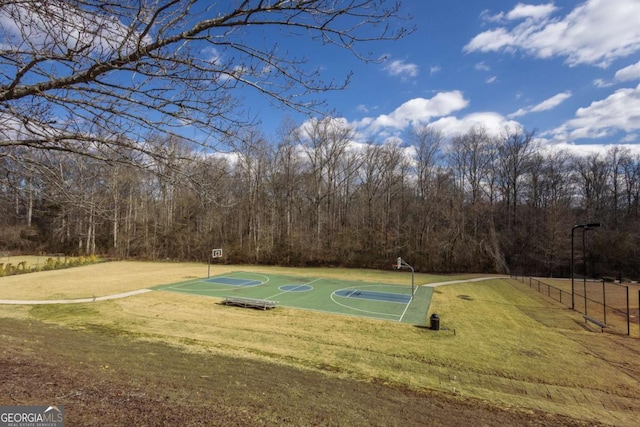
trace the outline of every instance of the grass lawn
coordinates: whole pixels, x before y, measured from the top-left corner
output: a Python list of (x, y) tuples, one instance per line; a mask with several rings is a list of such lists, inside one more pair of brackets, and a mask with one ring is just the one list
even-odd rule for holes
[[(389, 393), (398, 386), (416, 393), (437, 393), (457, 401), (488, 402), (498, 408), (516, 408), (523, 411), (541, 411), (552, 416), (563, 416), (593, 424), (633, 425), (640, 414), (640, 341), (617, 335), (595, 332), (584, 325), (581, 316), (516, 281), (498, 278), (486, 281), (434, 287), (430, 310), (440, 316), (442, 330), (438, 332), (397, 322), (336, 315), (283, 307), (268, 311), (222, 306), (216, 298), (155, 291), (122, 299), (83, 304), (0, 306), (0, 319), (29, 320), (112, 337), (125, 337), (136, 342), (169, 344), (189, 355), (229, 357), (247, 362), (266, 363), (341, 380), (385, 385)], [(206, 265), (160, 263), (114, 262), (61, 270), (0, 278), (0, 299), (51, 299), (101, 296), (187, 280), (206, 275)], [(331, 269), (299, 269), (241, 266), (245, 271), (406, 284), (410, 274), (390, 271)], [(416, 274), (416, 284), (456, 280), (471, 276), (436, 276)], [(121, 365), (124, 356), (101, 354), (101, 363)], [(238, 266), (212, 266), (212, 275), (238, 270)], [(260, 388), (249, 390), (252, 394), (261, 392)]]

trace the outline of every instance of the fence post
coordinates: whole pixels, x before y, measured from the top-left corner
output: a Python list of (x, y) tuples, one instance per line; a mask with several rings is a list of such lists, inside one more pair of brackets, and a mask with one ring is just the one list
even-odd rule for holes
[(584, 294), (584, 314), (587, 315), (587, 306), (588, 302), (587, 301), (587, 295), (586, 278), (586, 274), (585, 272), (584, 282), (583, 280), (584, 288), (583, 286)]
[(627, 335), (630, 336), (630, 315), (629, 296), (629, 288), (630, 287), (626, 286), (626, 296), (627, 320)]
[(560, 302), (562, 305), (562, 295), (563, 293), (561, 289), (560, 291), (560, 295), (559, 296)]
[(606, 307), (607, 309), (606, 302), (605, 281), (604, 278), (603, 280), (602, 278), (602, 283), (603, 301), (603, 321), (606, 325), (607, 322), (606, 317)]

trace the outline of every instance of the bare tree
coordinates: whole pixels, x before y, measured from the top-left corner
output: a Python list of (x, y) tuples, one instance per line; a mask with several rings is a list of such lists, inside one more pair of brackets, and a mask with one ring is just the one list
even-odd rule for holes
[(418, 189), (418, 197), (423, 200), (427, 198), (432, 181), (436, 173), (438, 164), (442, 155), (441, 148), (443, 137), (441, 132), (425, 126), (421, 126), (412, 129), (409, 134), (408, 142), (416, 148), (415, 171)]
[(237, 152), (237, 163), (235, 167), (235, 171), (238, 177), (239, 188), (236, 189), (240, 202), (237, 207), (237, 214), (239, 218), (238, 231), (238, 237), (241, 246), (251, 250), (246, 252), (256, 261), (260, 261), (261, 253), (264, 249), (270, 252), (272, 239), (267, 237), (271, 230), (266, 224), (270, 219), (268, 205), (272, 203), (271, 199), (266, 197), (266, 187), (268, 183), (272, 154), (268, 142), (257, 130), (246, 130), (243, 139), (244, 143)]
[(640, 219), (640, 155), (636, 155), (633, 157), (627, 156), (622, 163), (623, 180), (626, 215), (631, 219), (637, 220)]
[(467, 133), (457, 136), (452, 139), (452, 147), (449, 154), (450, 158), (450, 164), (454, 167), (460, 187), (464, 189), (466, 193), (470, 194), (470, 202), (473, 205), (479, 202), (483, 193), (483, 183), (491, 166), (494, 142), (484, 127), (470, 129)]
[(441, 149), (443, 138), (442, 133), (426, 126), (413, 127), (409, 134), (408, 141), (416, 150), (413, 165), (416, 182), (416, 191), (415, 210), (420, 213), (413, 219), (418, 249), (424, 252), (430, 245), (430, 240), (435, 227), (439, 201), (438, 176), (442, 166), (443, 155)]
[(325, 234), (334, 232), (333, 227), (337, 186), (343, 177), (339, 173), (340, 158), (345, 155), (354, 136), (352, 128), (341, 120), (335, 120), (331, 118), (325, 118), (321, 120), (312, 120), (303, 125), (297, 136), (308, 171), (304, 193), (310, 204), (311, 224), (314, 231), (314, 238), (318, 247), (327, 242), (326, 238), (331, 238)]
[(362, 166), (359, 170), (359, 176), (360, 188), (359, 195), (361, 200), (359, 209), (361, 217), (359, 223), (360, 233), (363, 248), (377, 248), (378, 241), (385, 224), (380, 223), (381, 202), (383, 194), (383, 182), (387, 165), (385, 152), (389, 149), (383, 145), (377, 145), (370, 143), (365, 146), (363, 153), (363, 162)]
[(631, 154), (629, 149), (618, 146), (613, 146), (608, 151), (606, 155), (605, 161), (609, 166), (608, 192), (609, 192), (610, 205), (608, 211), (608, 223), (612, 225), (618, 225), (620, 222), (620, 212), (622, 209), (623, 196), (622, 191), (625, 164), (628, 164)]
[(531, 158), (534, 152), (534, 137), (535, 131), (528, 131), (516, 128), (515, 129), (505, 128), (501, 143), (498, 146), (498, 169), (500, 184), (503, 194), (507, 212), (507, 225), (515, 224), (517, 217), (517, 208), (524, 176), (529, 172)]
[(600, 154), (591, 154), (585, 157), (576, 159), (575, 167), (577, 176), (579, 190), (583, 198), (584, 213), (583, 217), (588, 219), (599, 218), (604, 207), (605, 196), (607, 188), (607, 181), (609, 174), (609, 166)]
[(359, 52), (363, 42), (398, 39), (407, 33), (407, 28), (398, 25), (400, 4), (380, 0), (327, 1), (251, 0), (220, 2), (201, 0), (124, 0), (116, 2), (97, 0), (22, 0), (0, 2), (0, 147), (26, 146), (39, 149), (68, 151), (105, 159), (120, 153), (122, 161), (130, 161), (130, 149), (144, 154), (137, 162), (163, 160), (162, 153), (146, 142), (146, 134), (160, 132), (184, 137), (184, 126), (193, 128), (191, 140), (209, 148), (223, 135), (233, 136), (237, 127), (253, 119), (243, 105), (239, 90), (250, 89), (281, 105), (305, 112), (317, 111), (322, 105), (316, 94), (346, 87), (350, 76), (337, 79), (322, 74), (320, 65), (310, 64), (304, 53), (290, 52), (278, 45), (277, 40), (283, 35), (304, 39), (315, 44), (335, 46), (366, 60), (372, 60)]

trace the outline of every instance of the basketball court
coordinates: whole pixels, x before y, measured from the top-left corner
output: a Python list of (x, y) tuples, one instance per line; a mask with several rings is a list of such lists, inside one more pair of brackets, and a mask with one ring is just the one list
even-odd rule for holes
[(279, 306), (345, 315), (365, 317), (421, 325), (426, 325), (427, 313), (431, 299), (432, 288), (412, 285), (408, 275), (408, 285), (402, 285), (320, 278), (255, 273), (251, 272), (236, 271), (222, 275), (196, 279), (172, 284), (158, 286), (152, 289), (187, 294), (220, 298), (237, 297), (277, 301)]

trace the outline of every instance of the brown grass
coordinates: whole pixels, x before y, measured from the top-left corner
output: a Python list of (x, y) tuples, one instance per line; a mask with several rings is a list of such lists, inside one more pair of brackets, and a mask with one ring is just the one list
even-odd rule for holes
[(53, 270), (0, 278), (0, 299), (44, 300), (51, 299), (64, 299), (83, 298), (108, 295), (140, 289), (160, 284), (171, 283), (189, 278), (206, 276), (206, 265), (183, 263), (128, 262), (107, 262), (69, 269)]
[[(587, 329), (578, 315), (517, 282), (504, 279), (444, 286), (435, 289), (430, 311), (440, 314), (443, 330), (436, 332), (403, 324), (281, 308), (266, 312), (221, 306), (215, 298), (190, 296), (158, 291), (124, 299), (86, 304), (0, 307), (0, 317), (35, 319), (75, 329), (98, 330), (111, 335), (132, 337), (142, 341), (172, 343), (193, 354), (214, 354), (282, 365), (326, 374), (332, 377), (401, 386), (418, 391), (433, 390), (463, 399), (479, 399), (501, 405), (620, 425), (632, 425), (640, 413), (640, 374), (639, 341)], [(107, 295), (206, 275), (206, 265), (190, 264), (119, 262), (0, 279), (0, 298), (31, 299), (66, 298)], [(323, 269), (303, 269), (304, 275), (406, 283), (407, 274), (361, 270)], [(257, 267), (213, 266), (212, 274), (241, 269), (283, 274), (302, 273), (293, 269)], [(418, 284), (454, 279), (417, 275)]]

